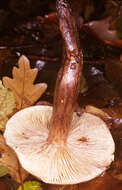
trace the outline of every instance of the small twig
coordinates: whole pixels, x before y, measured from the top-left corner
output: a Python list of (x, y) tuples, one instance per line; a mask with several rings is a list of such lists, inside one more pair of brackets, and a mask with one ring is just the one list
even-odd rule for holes
[(0, 46), (0, 50), (10, 50), (23, 49), (37, 47), (43, 47), (39, 44), (34, 44), (36, 45), (32, 44), (27, 44), (23, 45), (13, 46), (8, 46), (2, 45)]
[(105, 61), (103, 60), (84, 60), (84, 66), (85, 64), (90, 65), (104, 65), (105, 63)]
[(26, 56), (32, 59), (37, 59), (45, 61), (58, 62), (60, 59), (57, 57), (50, 57), (42, 56), (32, 55), (28, 55)]

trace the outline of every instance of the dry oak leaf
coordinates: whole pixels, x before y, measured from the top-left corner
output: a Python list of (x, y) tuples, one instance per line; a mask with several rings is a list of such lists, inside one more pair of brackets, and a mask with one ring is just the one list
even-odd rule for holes
[(15, 152), (8, 146), (6, 144), (2, 135), (0, 135), (0, 156), (1, 154), (0, 161), (0, 166), (3, 166), (7, 168), (8, 169), (8, 173), (10, 174), (13, 179), (19, 183), (21, 183), (28, 175), (28, 174), (20, 165), (17, 157)]
[(12, 72), (13, 78), (14, 79), (12, 79), (8, 77), (3, 77), (3, 82), (4, 86), (11, 90), (12, 90), (13, 93), (16, 101), (17, 107), (17, 109), (20, 109), (31, 106), (32, 105), (36, 102), (45, 91), (47, 87), (47, 84), (45, 83), (33, 84), (37, 75), (38, 71), (36, 68), (32, 69), (30, 67), (30, 63), (28, 59), (23, 55), (22, 55), (19, 60), (18, 63), (19, 68), (15, 67), (14, 67)]
[(7, 121), (8, 121), (10, 115), (11, 116), (13, 112), (14, 114), (14, 111), (16, 108), (15, 100), (12, 92), (10, 91), (2, 85), (2, 81), (0, 79), (0, 130), (4, 131), (5, 126)]

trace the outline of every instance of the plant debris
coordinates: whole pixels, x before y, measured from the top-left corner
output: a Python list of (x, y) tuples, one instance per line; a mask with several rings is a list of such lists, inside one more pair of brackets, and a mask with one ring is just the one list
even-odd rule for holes
[[(80, 45), (82, 46), (84, 58), (83, 74), (85, 80), (81, 78), (82, 82), (81, 83), (80, 93), (78, 99), (78, 113), (81, 117), (84, 107), (91, 105), (101, 109), (110, 115), (111, 120), (107, 120), (106, 114), (100, 112), (102, 111), (90, 107), (90, 111), (99, 113), (101, 115), (105, 116), (106, 121), (110, 124), (109, 128), (115, 141), (116, 147), (115, 160), (104, 174), (86, 183), (82, 183), (77, 185), (69, 185), (65, 186), (53, 185), (42, 183), (42, 186), (44, 190), (100, 190), (120, 190), (122, 185), (122, 106), (122, 38), (122, 1), (118, 0), (102, 0), (98, 1), (92, 0), (70, 0), (69, 2), (74, 11), (74, 15), (76, 16), (76, 21), (80, 30)], [(55, 6), (55, 0), (50, 1), (48, 0), (38, 1), (30, 0), (14, 0), (10, 1), (4, 0), (6, 1), (1, 1), (0, 8), (0, 78), (1, 81), (3, 76), (7, 76), (11, 77), (11, 69), (18, 64), (16, 64), (19, 57), (24, 54), (29, 58), (31, 64), (31, 68), (37, 68), (39, 72), (35, 82), (44, 82), (48, 84), (48, 88), (37, 104), (42, 105), (52, 105), (54, 94), (54, 89), (57, 73), (60, 67), (62, 50), (62, 42), (58, 26), (58, 19)], [(8, 174), (6, 175), (8, 169), (0, 164), (1, 177), (3, 175), (0, 179), (0, 190), (17, 190), (18, 186), (14, 180)], [(89, 22), (92, 23), (94, 27), (99, 22), (100, 23), (99, 27), (94, 30), (87, 26)], [(33, 176), (29, 175), (28, 180), (38, 180)], [(0, 152), (0, 160), (2, 157), (1, 150)], [(3, 127), (1, 133), (3, 133), (5, 124)], [(109, 38), (113, 39), (113, 41), (109, 41)], [(4, 119), (0, 120), (0, 125)], [(9, 117), (13, 115), (13, 111), (10, 115)], [(105, 30), (107, 33), (107, 37), (105, 32)], [(29, 9), (26, 11), (22, 10)], [(2, 110), (0, 106), (0, 111)], [(101, 37), (99, 34), (100, 31)]]
[(10, 147), (6, 145), (4, 139), (2, 135), (0, 135), (0, 152), (1, 156), (0, 161), (0, 166), (4, 167), (2, 166), (4, 166), (8, 169), (8, 173), (10, 174), (13, 179), (19, 183), (23, 183), (22, 182), (28, 175), (28, 174), (20, 165), (17, 157), (15, 153)]
[(0, 130), (2, 130), (3, 131), (5, 127), (5, 125), (8, 120), (10, 116), (14, 111), (14, 110), (16, 107), (15, 100), (12, 92), (10, 91), (2, 85), (2, 81), (0, 81)]
[(12, 79), (8, 77), (3, 77), (3, 83), (6, 88), (11, 89), (14, 95), (16, 101), (17, 107), (19, 110), (23, 108), (28, 107), (34, 104), (40, 97), (45, 91), (47, 87), (47, 85), (46, 83), (42, 83), (36, 84), (34, 85), (33, 83), (37, 75), (38, 71), (36, 68), (32, 69), (30, 68), (30, 64), (28, 59), (24, 56), (21, 56), (18, 62), (18, 64), (19, 68), (14, 67), (13, 70), (13, 79)]
[(25, 183), (24, 181), (23, 188), (23, 189), (22, 188), (22, 186), (19, 186), (18, 190), (36, 190), (42, 190), (41, 183), (37, 181), (26, 181)]
[(8, 174), (8, 169), (6, 167), (2, 166), (0, 166), (0, 177), (2, 177)]

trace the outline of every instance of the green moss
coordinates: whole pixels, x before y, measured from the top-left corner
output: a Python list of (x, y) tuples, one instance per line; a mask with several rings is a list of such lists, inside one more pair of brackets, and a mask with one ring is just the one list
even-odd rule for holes
[[(27, 181), (22, 185), (24, 186), (24, 190), (42, 190), (41, 185), (39, 182), (35, 181)], [(22, 190), (22, 188), (23, 187), (19, 186), (18, 190)]]

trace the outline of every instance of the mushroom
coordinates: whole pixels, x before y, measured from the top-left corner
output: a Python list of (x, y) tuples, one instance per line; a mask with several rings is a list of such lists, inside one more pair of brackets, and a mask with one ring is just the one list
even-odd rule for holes
[(97, 116), (84, 112), (80, 117), (74, 110), (80, 86), (80, 81), (83, 62), (82, 57), (82, 53), (80, 49), (77, 28), (68, 3), (63, 0), (57, 0), (57, 13), (58, 13), (60, 29), (65, 43), (65, 46), (62, 66), (58, 74), (54, 98), (54, 106), (34, 106), (21, 110), (11, 117), (7, 123), (4, 135), (6, 142), (16, 153), (23, 168), (36, 177), (47, 183), (56, 184), (74, 184), (91, 180), (105, 171), (114, 159), (114, 142), (105, 122)]

